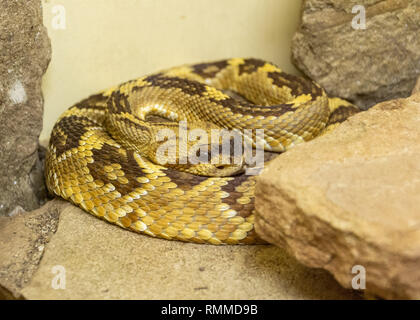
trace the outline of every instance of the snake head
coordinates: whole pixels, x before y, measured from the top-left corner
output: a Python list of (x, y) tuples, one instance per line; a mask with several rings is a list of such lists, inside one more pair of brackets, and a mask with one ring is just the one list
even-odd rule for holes
[(190, 151), (188, 159), (189, 160), (188, 164), (183, 167), (177, 167), (178, 170), (184, 171), (195, 175), (221, 177), (232, 176), (242, 173), (244, 170), (244, 158), (242, 154), (236, 156), (228, 150), (227, 154), (225, 150), (219, 150), (220, 146), (217, 144), (211, 144), (207, 145), (205, 144), (196, 146)]
[(194, 123), (187, 126), (185, 130), (173, 131), (166, 130), (164, 138), (160, 137), (149, 144), (150, 147), (148, 157), (154, 163), (180, 171), (186, 172), (197, 175), (222, 177), (235, 175), (243, 172), (245, 163), (242, 148), (242, 138), (241, 134), (218, 128), (211, 124), (203, 123)]

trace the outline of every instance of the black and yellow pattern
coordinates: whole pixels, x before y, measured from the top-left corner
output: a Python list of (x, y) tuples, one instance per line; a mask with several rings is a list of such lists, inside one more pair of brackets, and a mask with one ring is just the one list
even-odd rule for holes
[[(273, 64), (257, 59), (233, 59), (178, 67), (130, 81), (87, 98), (69, 109), (59, 118), (52, 132), (46, 162), (46, 180), (50, 192), (70, 201), (91, 214), (128, 229), (157, 237), (200, 243), (221, 244), (256, 243), (260, 242), (253, 229), (254, 191), (256, 177), (241, 174), (230, 177), (225, 176), (239, 171), (236, 166), (201, 165), (164, 167), (152, 161), (158, 144), (155, 137), (158, 130), (164, 128), (176, 128), (179, 121), (186, 120), (191, 128), (264, 129), (264, 150), (274, 152), (283, 152), (294, 145), (311, 139), (329, 130), (359, 110), (349, 103), (337, 98), (329, 99), (323, 89), (312, 81), (284, 73)], [(150, 121), (149, 116), (157, 116), (171, 121)], [(244, 98), (233, 97), (228, 91), (236, 93)]]

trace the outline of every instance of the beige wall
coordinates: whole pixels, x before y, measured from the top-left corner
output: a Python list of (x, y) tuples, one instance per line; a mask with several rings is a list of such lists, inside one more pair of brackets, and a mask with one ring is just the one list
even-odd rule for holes
[[(74, 103), (97, 91), (142, 75), (175, 65), (232, 57), (259, 57), (276, 63), (288, 72), (297, 73), (290, 61), (290, 41), (298, 23), (301, 0), (44, 0), (44, 22), (51, 38), (53, 51), (52, 60), (43, 81), (43, 89), (45, 101), (44, 124), (41, 141), (48, 138), (54, 122), (62, 112)], [(60, 23), (57, 5), (62, 5), (65, 10), (66, 29), (55, 29)]]

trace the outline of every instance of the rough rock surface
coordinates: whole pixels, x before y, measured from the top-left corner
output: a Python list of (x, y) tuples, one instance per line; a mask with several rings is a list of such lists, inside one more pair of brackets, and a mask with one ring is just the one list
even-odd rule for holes
[(28, 284), (37, 268), (47, 243), (57, 227), (60, 208), (67, 203), (60, 200), (54, 200), (47, 203), (44, 207), (32, 212), (23, 214), (17, 214), (11, 217), (0, 217), (0, 299), (9, 298), (17, 298), (21, 297), (20, 290)]
[(42, 126), (43, 100), (41, 92), (41, 78), (45, 71), (49, 62), (51, 54), (50, 43), (47, 33), (42, 21), (41, 0), (16, 1), (0, 0), (0, 164), (0, 216), (23, 210), (33, 210), (39, 206), (39, 193), (43, 188), (42, 169), (38, 157), (38, 139)]
[[(409, 96), (416, 80), (420, 73), (420, 17), (420, 0), (305, 0), (303, 4), (301, 25), (294, 37), (292, 47), (294, 64), (307, 75), (322, 85), (329, 94), (345, 98), (362, 107), (366, 108), (382, 101)], [(360, 22), (358, 12), (352, 13), (352, 8), (356, 5), (363, 5), (366, 10), (366, 29), (354, 29), (352, 25), (353, 19), (356, 24)]]
[(415, 93), (420, 93), (420, 77), (419, 77), (415, 86), (412, 92), (413, 96)]
[(333, 132), (305, 144), (299, 145), (277, 158), (266, 168), (260, 177), (256, 189), (256, 231), (263, 239), (286, 249), (305, 265), (328, 269), (344, 287), (351, 288), (354, 275), (360, 275), (359, 271), (352, 275), (353, 266), (362, 265), (366, 272), (366, 293), (386, 298), (409, 298), (420, 299), (420, 110), (420, 92), (408, 98), (383, 102), (368, 110), (351, 117)]
[[(324, 270), (306, 268), (280, 248), (270, 245), (248, 246), (217, 246), (193, 244), (157, 239), (127, 231), (98, 219), (69, 204), (61, 212), (57, 231), (45, 247), (43, 258), (31, 282), (21, 292), (26, 299), (227, 299), (345, 299), (360, 298), (359, 294), (344, 289)], [(58, 270), (65, 270), (65, 282), (53, 281), (58, 274), (53, 272), (54, 267)], [(65, 285), (65, 289), (52, 286), (52, 283)]]

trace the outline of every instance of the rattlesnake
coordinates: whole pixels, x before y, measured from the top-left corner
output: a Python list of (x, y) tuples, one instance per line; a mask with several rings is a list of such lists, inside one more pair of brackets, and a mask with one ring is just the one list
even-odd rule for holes
[[(203, 164), (174, 164), (166, 167), (156, 162), (156, 152), (161, 144), (155, 137), (159, 129), (176, 129), (180, 120), (187, 121), (187, 130), (202, 128), (207, 132), (218, 127), (239, 131), (246, 129), (264, 129), (263, 148), (269, 152), (282, 152), (293, 146), (322, 134), (358, 111), (358, 107), (338, 98), (328, 98), (324, 90), (317, 84), (305, 78), (287, 74), (271, 63), (257, 59), (234, 58), (214, 62), (180, 66), (129, 81), (94, 95), (76, 104), (61, 115), (53, 129), (46, 158), (46, 181), (50, 192), (71, 202), (92, 214), (127, 229), (157, 237), (201, 243), (219, 244), (256, 243), (261, 242), (254, 230), (254, 189), (257, 178), (240, 172), (244, 164), (221, 165)], [(243, 136), (249, 140), (256, 138), (255, 133)], [(182, 140), (178, 131), (174, 139), (178, 142)], [(153, 116), (166, 119), (171, 121), (155, 120)], [(180, 150), (176, 158), (183, 156)]]

